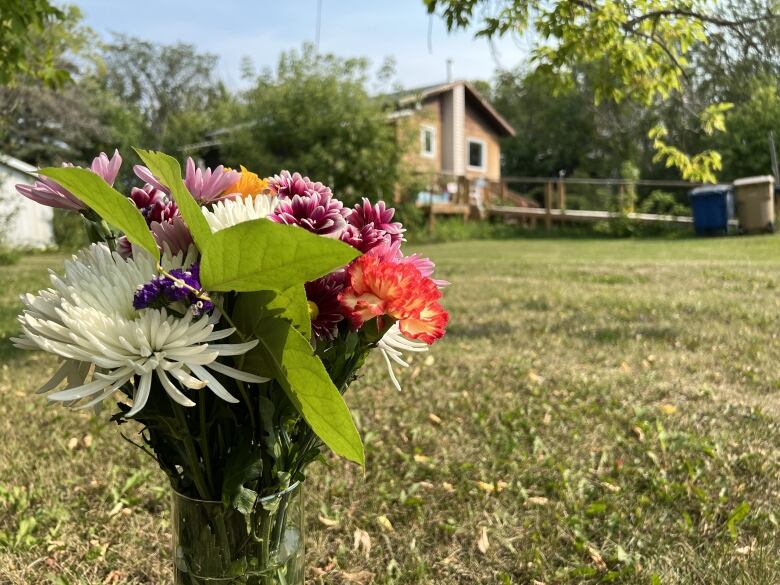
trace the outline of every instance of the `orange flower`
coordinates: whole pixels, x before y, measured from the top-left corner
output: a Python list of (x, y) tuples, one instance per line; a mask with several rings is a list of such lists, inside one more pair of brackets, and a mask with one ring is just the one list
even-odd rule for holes
[(400, 263), (384, 260), (374, 255), (363, 255), (350, 266), (348, 285), (339, 296), (344, 312), (355, 328), (361, 327), (365, 322), (378, 317), (382, 328), (384, 315), (398, 321), (404, 335), (412, 339), (419, 339), (430, 345), (443, 335), (448, 318), (447, 312), (436, 302), (441, 296), (441, 292), (432, 280), (422, 275), (412, 263)]
[(240, 177), (238, 181), (229, 188), (225, 190), (225, 193), (232, 194), (240, 194), (244, 196), (253, 196), (261, 194), (268, 188), (268, 181), (260, 178), (257, 174), (250, 171), (240, 164)]

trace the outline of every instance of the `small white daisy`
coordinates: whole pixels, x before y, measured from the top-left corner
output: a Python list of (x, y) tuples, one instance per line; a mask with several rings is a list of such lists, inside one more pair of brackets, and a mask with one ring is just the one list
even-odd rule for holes
[[(127, 384), (133, 382), (133, 405), (126, 417), (137, 415), (147, 402), (155, 375), (171, 399), (184, 406), (195, 405), (177, 386), (192, 389), (208, 388), (227, 402), (238, 402), (224, 387), (210, 370), (247, 382), (263, 382), (267, 379), (245, 373), (217, 361), (218, 357), (240, 355), (254, 347), (257, 341), (235, 344), (212, 344), (231, 335), (235, 329), (213, 330), (219, 316), (194, 318), (190, 309), (184, 316), (171, 315), (164, 309), (133, 309), (133, 296), (138, 287), (152, 279), (157, 273), (155, 260), (137, 248), (132, 259), (124, 259), (103, 244), (94, 244), (65, 263), (63, 278), (51, 273), (52, 288), (21, 297), (26, 309), (18, 318), (23, 336), (13, 340), (18, 348), (41, 349), (65, 358), (65, 363), (38, 392), (50, 392), (67, 379), (66, 389), (49, 395), (49, 399), (84, 408), (97, 405)], [(192, 252), (186, 256), (165, 254), (160, 264), (169, 269), (183, 266), (192, 261)], [(91, 381), (87, 382), (92, 363), (95, 367)]]
[(203, 213), (213, 233), (246, 221), (265, 218), (275, 210), (279, 202), (277, 197), (261, 194), (253, 196), (239, 197), (220, 201), (213, 205), (212, 209), (202, 208)]
[(398, 391), (402, 390), (398, 380), (395, 375), (391, 361), (404, 367), (409, 367), (409, 365), (403, 358), (404, 352), (423, 352), (428, 351), (429, 346), (423, 342), (408, 339), (401, 334), (399, 323), (394, 323), (377, 344), (386, 362), (390, 376), (394, 386)]

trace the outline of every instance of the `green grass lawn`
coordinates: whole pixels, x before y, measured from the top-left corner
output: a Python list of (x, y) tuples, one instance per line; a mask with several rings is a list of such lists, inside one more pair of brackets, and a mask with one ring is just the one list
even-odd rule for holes
[[(441, 276), (453, 282), (444, 299), (453, 316), (448, 337), (402, 373), (403, 393), (394, 392), (377, 355), (347, 395), (367, 445), (366, 472), (334, 459), (312, 469), (307, 496), (309, 578), (312, 583), (494, 583), (767, 584), (780, 582), (780, 456), (780, 344), (780, 237), (665, 241), (593, 240), (519, 240), (432, 245), (420, 249), (438, 262)], [(56, 407), (32, 393), (51, 371), (54, 360), (10, 348), (18, 294), (46, 283), (45, 267), (60, 265), (60, 257), (35, 256), (0, 272), (0, 583), (170, 584), (168, 500), (164, 477), (152, 461), (122, 440), (115, 426)]]

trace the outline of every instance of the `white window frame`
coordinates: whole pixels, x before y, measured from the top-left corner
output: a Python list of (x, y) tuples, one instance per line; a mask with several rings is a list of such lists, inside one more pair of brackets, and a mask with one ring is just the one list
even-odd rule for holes
[[(475, 171), (486, 171), (487, 167), (487, 144), (485, 140), (473, 137), (468, 137), (466, 143), (465, 161), (467, 169)], [(475, 166), (470, 164), (470, 148), (472, 143), (480, 145), (482, 150), (482, 162), (481, 166)]]
[[(435, 158), (436, 154), (436, 128), (430, 125), (422, 124), (420, 127), (420, 155), (427, 158)], [(425, 136), (426, 132), (430, 132), (431, 136), (431, 151), (425, 151)]]

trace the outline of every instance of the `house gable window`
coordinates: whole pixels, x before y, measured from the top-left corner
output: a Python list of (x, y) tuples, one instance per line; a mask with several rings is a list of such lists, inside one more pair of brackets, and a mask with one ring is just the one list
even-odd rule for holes
[(435, 154), (435, 127), (423, 125), (420, 131), (421, 155), (429, 158), (433, 158)]
[(467, 143), (466, 161), (468, 169), (482, 171), (486, 170), (486, 164), (487, 150), (485, 141), (474, 138), (468, 138)]

